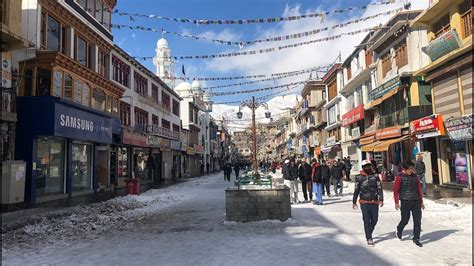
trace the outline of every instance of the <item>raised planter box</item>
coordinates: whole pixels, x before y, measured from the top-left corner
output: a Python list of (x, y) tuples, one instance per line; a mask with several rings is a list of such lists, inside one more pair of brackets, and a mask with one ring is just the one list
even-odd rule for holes
[(247, 222), (265, 220), (276, 220), (285, 221), (291, 217), (290, 192), (289, 188), (285, 186), (280, 186), (282, 187), (268, 189), (262, 188), (243, 189), (233, 188), (229, 188), (225, 190), (226, 194), (226, 221)]

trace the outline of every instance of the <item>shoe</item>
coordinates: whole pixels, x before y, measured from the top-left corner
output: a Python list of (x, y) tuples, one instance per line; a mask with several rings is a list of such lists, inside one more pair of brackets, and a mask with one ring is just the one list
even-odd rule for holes
[(371, 247), (375, 246), (374, 245), (373, 239), (368, 239), (370, 240), (367, 240), (368, 245)]
[(323, 203), (321, 202), (319, 203), (317, 204), (319, 205), (323, 205)]
[(420, 247), (424, 246), (418, 241), (420, 240), (413, 239), (413, 243), (419, 247)]
[(395, 232), (396, 237), (400, 240), (402, 240), (402, 233), (399, 233), (397, 229)]

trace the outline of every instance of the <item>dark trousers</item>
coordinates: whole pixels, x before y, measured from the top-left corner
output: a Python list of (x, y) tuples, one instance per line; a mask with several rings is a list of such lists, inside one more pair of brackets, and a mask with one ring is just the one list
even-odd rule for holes
[(311, 201), (312, 199), (312, 190), (313, 192), (312, 186), (312, 182), (310, 181), (303, 181), (301, 182), (303, 194), (305, 200), (308, 200), (308, 194), (309, 192), (309, 197)]
[(379, 205), (377, 204), (371, 204), (363, 203), (365, 204), (360, 204), (360, 207), (362, 212), (364, 225), (365, 235), (367, 240), (372, 239), (372, 234), (378, 221)]
[(410, 219), (410, 212), (413, 217), (413, 222), (414, 226), (413, 231), (413, 240), (420, 240), (421, 224), (422, 213), (421, 208), (421, 202), (418, 200), (401, 200), (401, 220), (397, 227), (397, 232), (402, 233), (404, 228), (408, 223)]
[(236, 178), (239, 177), (239, 170), (235, 170), (234, 169)]
[(224, 175), (225, 175), (224, 178), (225, 180), (230, 181), (230, 177), (231, 173), (229, 170), (229, 172), (225, 172)]
[(331, 194), (330, 191), (330, 177), (325, 177), (323, 178), (322, 189), (322, 194), (324, 195), (326, 190), (327, 195), (329, 196)]

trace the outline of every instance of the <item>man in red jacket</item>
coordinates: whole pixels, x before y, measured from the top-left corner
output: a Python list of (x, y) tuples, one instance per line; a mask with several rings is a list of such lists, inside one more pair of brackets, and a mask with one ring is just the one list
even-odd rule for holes
[[(402, 234), (403, 230), (408, 223), (410, 218), (410, 211), (413, 218), (414, 229), (413, 230), (413, 241), (417, 246), (422, 247), (422, 244), (419, 242), (421, 229), (421, 225), (422, 209), (424, 209), (422, 189), (419, 178), (414, 173), (414, 164), (408, 161), (403, 164), (403, 173), (396, 177), (394, 187), (394, 194), (395, 206), (396, 210), (401, 209), (401, 220), (397, 227), (396, 234), (397, 238), (402, 239)], [(401, 207), (400, 209), (399, 200), (401, 201)]]

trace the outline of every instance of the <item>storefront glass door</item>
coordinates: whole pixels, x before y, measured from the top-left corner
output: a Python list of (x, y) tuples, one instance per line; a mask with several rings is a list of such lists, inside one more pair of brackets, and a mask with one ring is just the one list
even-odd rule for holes
[(92, 146), (84, 144), (72, 144), (72, 172), (73, 176), (72, 181), (72, 191), (83, 191), (91, 189), (92, 177), (91, 165), (92, 161)]
[(36, 163), (36, 174), (37, 172), (36, 191), (38, 196), (59, 193), (63, 193), (64, 189), (64, 173), (65, 149), (64, 141), (52, 138), (40, 137), (38, 140), (37, 156)]
[(130, 176), (128, 160), (128, 148), (124, 147), (118, 147), (118, 160), (117, 158), (118, 164), (118, 186), (121, 187), (125, 186), (125, 180), (132, 177), (130, 177)]
[(458, 184), (467, 185), (469, 176), (468, 175), (468, 163), (466, 151), (466, 146), (464, 141), (450, 141), (448, 148), (448, 156), (450, 175), (450, 182)]

